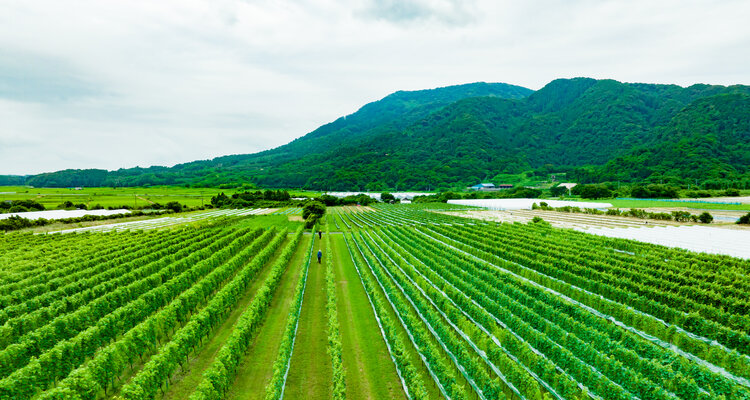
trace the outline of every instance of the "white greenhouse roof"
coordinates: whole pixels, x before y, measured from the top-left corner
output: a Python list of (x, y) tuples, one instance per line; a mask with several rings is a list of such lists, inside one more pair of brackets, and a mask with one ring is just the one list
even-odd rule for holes
[(495, 210), (531, 209), (534, 203), (539, 204), (544, 201), (551, 207), (560, 207), (569, 206), (583, 208), (595, 208), (599, 209), (613, 207), (610, 203), (587, 202), (569, 201), (554, 200), (534, 199), (465, 199), (461, 200), (448, 200), (448, 204), (453, 204), (482, 207)]

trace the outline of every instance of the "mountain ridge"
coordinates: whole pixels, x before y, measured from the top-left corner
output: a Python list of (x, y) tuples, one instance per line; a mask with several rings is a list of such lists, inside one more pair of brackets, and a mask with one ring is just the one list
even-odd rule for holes
[[(134, 186), (160, 184), (189, 184), (199, 186), (252, 183), (265, 187), (295, 187), (320, 190), (383, 190), (430, 189), (454, 187), (527, 171), (567, 172), (570, 178), (583, 182), (627, 181), (683, 182), (698, 179), (749, 182), (748, 117), (750, 113), (750, 86), (723, 86), (698, 84), (687, 86), (621, 82), (588, 78), (555, 79), (537, 91), (506, 84), (476, 83), (410, 92), (399, 91), (362, 107), (282, 146), (257, 153), (225, 156), (164, 167), (80, 171), (70, 170), (32, 176), (25, 183), (37, 186)], [(713, 142), (714, 146), (705, 151), (704, 141)], [(705, 165), (697, 165), (702, 156)]]

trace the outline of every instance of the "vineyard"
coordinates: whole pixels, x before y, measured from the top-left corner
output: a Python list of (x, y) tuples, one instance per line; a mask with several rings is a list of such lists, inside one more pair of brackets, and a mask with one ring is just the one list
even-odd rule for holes
[(426, 205), (330, 208), (318, 227), (305, 231), (301, 222), (277, 223), (300, 209), (279, 210), (267, 216), (253, 211), (222, 213), (177, 224), (47, 235), (5, 234), (0, 242), (0, 399), (437, 399), (750, 399), (750, 261), (553, 228), (544, 223), (495, 223), (435, 213), (434, 209), (462, 210), (461, 205)]

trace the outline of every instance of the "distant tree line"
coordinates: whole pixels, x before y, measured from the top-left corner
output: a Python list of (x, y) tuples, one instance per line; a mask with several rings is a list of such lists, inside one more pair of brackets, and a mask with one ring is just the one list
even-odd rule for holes
[(656, 213), (634, 208), (627, 210), (623, 210), (612, 208), (604, 211), (594, 208), (582, 208), (573, 206), (553, 207), (549, 206), (547, 202), (540, 202), (539, 204), (535, 203), (531, 206), (533, 210), (540, 210), (598, 215), (632, 217), (642, 219), (649, 219), (666, 221), (691, 222), (711, 223), (714, 218), (710, 213), (706, 212), (696, 215), (686, 211), (673, 211), (670, 213)]
[(32, 200), (12, 200), (0, 202), (0, 213), (12, 213), (34, 211), (41, 211), (45, 210), (45, 206), (36, 201)]
[[(366, 206), (373, 203), (377, 203), (377, 200), (365, 194), (360, 194), (343, 197), (338, 197), (330, 195), (325, 194), (315, 199), (329, 207), (334, 206), (338, 206), (357, 205)], [(388, 193), (391, 197), (393, 196)]]
[(455, 192), (452, 191), (440, 192), (433, 195), (427, 195), (415, 196), (412, 201), (416, 203), (443, 202), (456, 199), (488, 199), (511, 198), (540, 198), (544, 192), (540, 189), (521, 187), (516, 187), (511, 189), (495, 191), (485, 191)]
[[(670, 199), (683, 197), (692, 198), (702, 198), (719, 196), (726, 197), (734, 197), (742, 195), (739, 189), (732, 188), (721, 190), (684, 190), (680, 187), (666, 184), (644, 184), (624, 185), (617, 183), (608, 182), (599, 184), (582, 184), (574, 186), (571, 190), (571, 194), (590, 199), (598, 199), (618, 197), (628, 197), (645, 199), (650, 198)], [(560, 190), (558, 186), (550, 189), (551, 194), (554, 198), (565, 194), (566, 190)]]
[(259, 190), (251, 192), (247, 191), (233, 194), (229, 196), (222, 192), (211, 198), (211, 206), (218, 208), (236, 208), (259, 207), (271, 206), (276, 207), (287, 204), (292, 205), (291, 195), (286, 190), (266, 190), (264, 191)]

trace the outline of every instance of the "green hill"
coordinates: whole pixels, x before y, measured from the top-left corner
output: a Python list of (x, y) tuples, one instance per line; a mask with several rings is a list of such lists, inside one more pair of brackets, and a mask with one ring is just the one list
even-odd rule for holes
[[(675, 115), (666, 125), (655, 129), (653, 137), (646, 146), (642, 146), (610, 161), (604, 166), (598, 180), (621, 180), (625, 181), (657, 179), (669, 182), (692, 181), (709, 182), (714, 181), (747, 179), (750, 174), (750, 96), (743, 93), (714, 95), (695, 101)], [(722, 187), (715, 183), (714, 187)]]
[(250, 155), (235, 155), (165, 167), (125, 169), (109, 172), (101, 170), (63, 171), (29, 177), (26, 183), (37, 186), (133, 186), (149, 184), (186, 184), (209, 186), (249, 182), (266, 187), (294, 187), (329, 190), (421, 190), (469, 184), (527, 171), (546, 172), (567, 172), (570, 179), (586, 182), (613, 181), (641, 181), (681, 183), (699, 181), (742, 181), (750, 185), (750, 136), (750, 87), (695, 85), (685, 88), (674, 85), (635, 84), (585, 78), (555, 80), (536, 92), (513, 85), (478, 83), (429, 90), (394, 93), (278, 148)]

